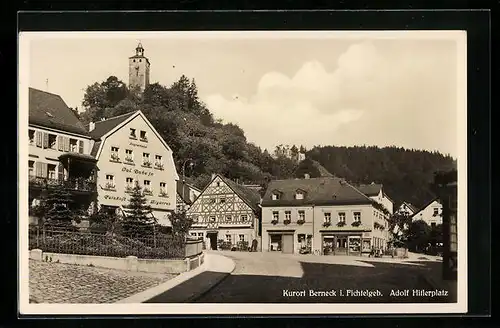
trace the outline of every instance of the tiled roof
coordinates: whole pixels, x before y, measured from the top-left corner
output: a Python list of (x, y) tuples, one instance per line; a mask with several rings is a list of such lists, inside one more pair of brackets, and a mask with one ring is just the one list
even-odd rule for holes
[[(338, 205), (361, 204), (370, 204), (374, 202), (371, 199), (342, 179), (334, 177), (320, 177), (320, 178), (276, 180), (270, 182), (267, 190), (262, 202), (262, 206), (284, 206), (317, 205)], [(304, 199), (295, 199), (295, 194), (298, 189), (302, 190), (306, 192)], [(271, 196), (274, 191), (278, 191), (282, 194), (279, 200), (272, 200)]]
[(95, 122), (95, 128), (89, 132), (90, 135), (93, 139), (98, 140), (107, 133), (112, 130), (117, 126), (139, 111), (134, 111), (128, 113), (113, 117), (106, 120), (102, 121)]
[(358, 186), (357, 185), (357, 189), (364, 193), (365, 195), (370, 196), (377, 196), (380, 192), (382, 189), (382, 184), (377, 184), (373, 183), (371, 184), (362, 184)]
[(220, 176), (223, 181), (243, 200), (255, 211), (253, 212), (259, 212), (260, 194), (256, 190), (246, 187), (235, 182), (222, 176)]
[(75, 114), (67, 105), (62, 98), (58, 95), (32, 88), (29, 88), (29, 123), (32, 124), (60, 130), (85, 136), (88, 136), (88, 132)]
[[(191, 189), (195, 189), (197, 191), (201, 192), (199, 189), (187, 183), (183, 182), (180, 180), (178, 180), (176, 186), (177, 193), (185, 203), (189, 205), (193, 203), (192, 202), (190, 198), (190, 191)], [(185, 186), (183, 189), (183, 185)]]
[(418, 209), (412, 204), (408, 202), (407, 202), (402, 203), (407, 205), (405, 206), (408, 206), (414, 213), (418, 211)]

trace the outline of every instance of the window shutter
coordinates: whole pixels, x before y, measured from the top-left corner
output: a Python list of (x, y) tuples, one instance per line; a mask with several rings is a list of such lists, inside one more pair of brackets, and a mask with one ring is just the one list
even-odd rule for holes
[(64, 149), (63, 141), (63, 137), (61, 136), (57, 136), (57, 140), (58, 148), (59, 151), (63, 151)]
[(48, 164), (46, 163), (41, 163), (42, 165), (41, 164), (42, 168), (42, 177), (47, 178), (48, 176)]
[(36, 146), (38, 147), (42, 147), (43, 141), (43, 136), (41, 131), (36, 131)]
[(42, 177), (42, 163), (40, 162), (35, 162), (35, 176), (38, 177)]
[(70, 149), (70, 141), (68, 137), (63, 137), (64, 143), (64, 151), (68, 152)]
[(84, 153), (84, 144), (82, 140), (79, 140), (79, 153), (82, 154)]
[(48, 133), (43, 133), (43, 148), (48, 148), (49, 137)]

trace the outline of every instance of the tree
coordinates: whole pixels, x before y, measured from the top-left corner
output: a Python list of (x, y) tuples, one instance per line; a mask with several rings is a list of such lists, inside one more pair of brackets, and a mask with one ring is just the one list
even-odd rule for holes
[(430, 227), (424, 220), (418, 220), (411, 223), (410, 228), (408, 234), (408, 248), (414, 251), (418, 252), (422, 252), (427, 248), (430, 238)]
[(131, 194), (128, 205), (124, 205), (125, 211), (125, 216), (123, 219), (123, 234), (130, 237), (145, 237), (152, 233), (153, 233), (153, 227), (156, 221), (151, 215), (151, 207), (147, 205), (147, 201), (138, 182), (136, 182)]
[(44, 210), (46, 210), (45, 219), (45, 224), (52, 227), (70, 228), (73, 227), (73, 220), (78, 221), (78, 217), (70, 209), (70, 207), (73, 202), (72, 196), (63, 186), (56, 185), (49, 188), (47, 198), (43, 200), (44, 204), (42, 205)]
[(171, 214), (170, 219), (172, 226), (172, 233), (176, 236), (186, 236), (188, 233), (193, 221), (191, 217), (187, 216), (185, 211), (181, 211), (179, 212), (175, 212)]
[(111, 211), (104, 209), (106, 208), (101, 208), (100, 210), (93, 213), (89, 216), (90, 229), (95, 232), (102, 232), (110, 234), (112, 236), (118, 233), (121, 226), (121, 218), (115, 211)]

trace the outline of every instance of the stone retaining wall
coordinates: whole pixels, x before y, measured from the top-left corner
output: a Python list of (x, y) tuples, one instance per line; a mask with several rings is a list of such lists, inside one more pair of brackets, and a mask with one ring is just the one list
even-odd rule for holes
[(99, 256), (53, 253), (43, 252), (39, 249), (34, 249), (30, 251), (30, 259), (34, 260), (70, 264), (99, 267), (122, 270), (133, 271), (157, 273), (182, 273), (192, 270), (204, 263), (204, 253), (181, 260), (146, 259), (139, 259), (135, 256), (129, 256), (125, 258)]

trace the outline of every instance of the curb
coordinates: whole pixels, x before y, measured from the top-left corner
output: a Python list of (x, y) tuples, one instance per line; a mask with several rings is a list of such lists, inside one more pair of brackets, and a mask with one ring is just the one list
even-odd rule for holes
[[(220, 255), (205, 253), (204, 263), (195, 269), (181, 274), (176, 277), (161, 284), (138, 293), (118, 301), (114, 304), (135, 303), (144, 303), (156, 297), (166, 293), (172, 289), (198, 276), (203, 273), (209, 271), (223, 274), (220, 278), (206, 286), (202, 287), (201, 291), (197, 291), (183, 299), (176, 295), (176, 302), (172, 303), (181, 303), (190, 302), (205, 294), (221, 282), (228, 276), (231, 274), (235, 267), (234, 261), (224, 256)], [(223, 263), (222, 268), (218, 268), (213, 263), (215, 257), (219, 257), (223, 258)]]
[(231, 275), (235, 268), (235, 262), (231, 259), (227, 257), (220, 255), (216, 255), (226, 259), (231, 262), (231, 264), (230, 269), (227, 270), (224, 275), (220, 277), (217, 281), (211, 284), (204, 288), (196, 294), (186, 299), (185, 302), (193, 302), (202, 297), (205, 295), (224, 281), (227, 277)]

